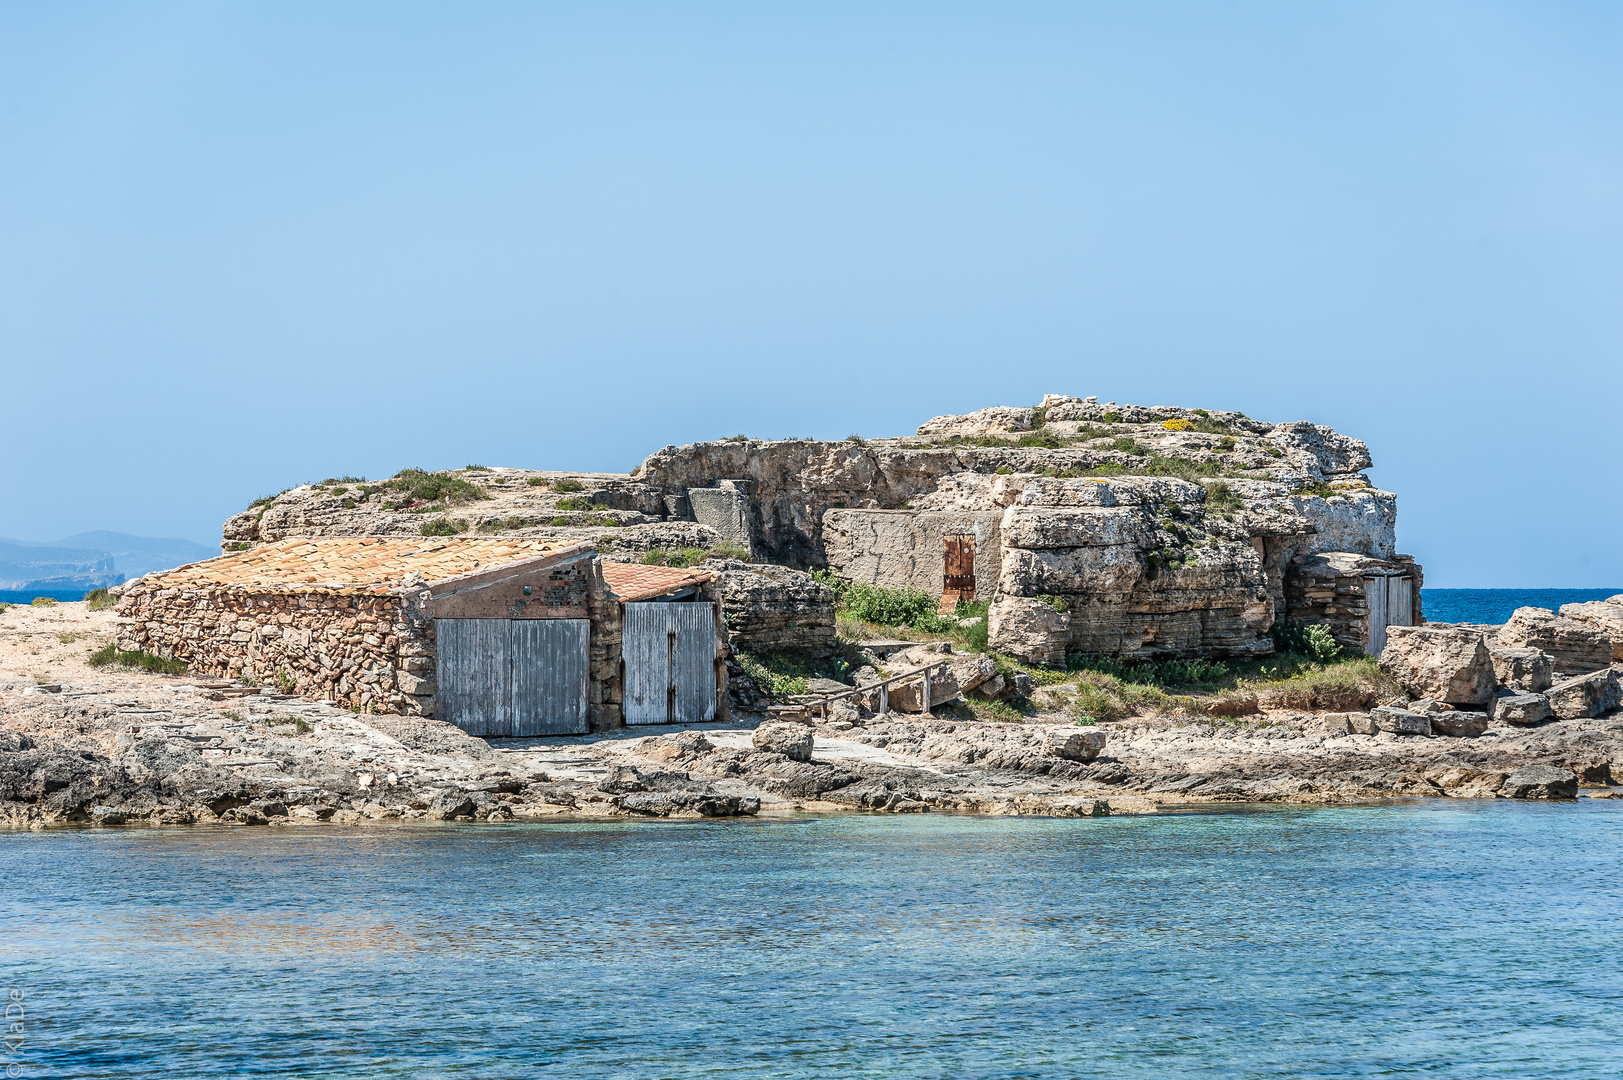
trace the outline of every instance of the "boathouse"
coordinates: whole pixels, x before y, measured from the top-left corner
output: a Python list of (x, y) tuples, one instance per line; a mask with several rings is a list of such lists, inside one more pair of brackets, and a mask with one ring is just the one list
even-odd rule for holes
[(323, 537), (286, 539), (129, 582), (119, 592), (119, 647), (181, 659), (195, 673), (238, 678), (362, 711), (438, 717), (483, 737), (575, 734), (632, 725), (710, 721), (725, 707), (725, 646), (713, 573), (692, 569), (602, 563), (591, 543), (519, 538)]

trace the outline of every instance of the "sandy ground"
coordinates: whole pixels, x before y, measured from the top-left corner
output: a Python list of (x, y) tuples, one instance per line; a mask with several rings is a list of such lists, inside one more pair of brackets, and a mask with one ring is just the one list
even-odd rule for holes
[(1589, 796), (1611, 797), (1612, 762), (1623, 778), (1623, 717), (1617, 715), (1523, 729), (1498, 724), (1476, 738), (1422, 738), (1390, 734), (1330, 736), (1313, 714), (1275, 713), (1233, 721), (1144, 718), (1106, 726), (1107, 743), (1096, 761), (1071, 761), (1049, 752), (1049, 731), (1069, 727), (1058, 714), (1012, 725), (895, 714), (816, 725), (810, 762), (762, 750), (753, 743), (759, 716), (687, 729), (647, 728), (570, 738), (479, 740), (439, 721), (355, 714), (315, 702), (214, 681), (89, 667), (87, 656), (113, 639), (113, 616), (75, 603), (0, 612), (0, 824), (27, 828), (57, 824), (344, 823), (396, 820), (508, 820), (616, 816), (691, 817), (863, 810), (1100, 816), (1212, 801), (1354, 802), (1399, 797), (1494, 797), (1505, 775), (1526, 764), (1553, 765), (1579, 774)]

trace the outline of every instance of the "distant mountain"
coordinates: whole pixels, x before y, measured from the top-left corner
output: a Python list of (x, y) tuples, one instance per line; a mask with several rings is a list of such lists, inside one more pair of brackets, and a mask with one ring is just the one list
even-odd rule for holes
[(182, 538), (152, 538), (107, 531), (92, 531), (49, 542), (34, 542), (0, 538), (0, 590), (23, 590), (58, 591), (96, 588), (119, 584), (130, 578), (217, 556), (219, 550)]

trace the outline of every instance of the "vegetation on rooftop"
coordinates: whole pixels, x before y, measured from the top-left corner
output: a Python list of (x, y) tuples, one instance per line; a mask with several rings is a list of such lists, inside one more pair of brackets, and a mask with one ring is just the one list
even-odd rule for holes
[(707, 548), (685, 548), (674, 550), (653, 548), (644, 553), (639, 561), (644, 565), (682, 568), (695, 566), (709, 559), (733, 559), (746, 562), (750, 560), (751, 554), (747, 549), (723, 543)]

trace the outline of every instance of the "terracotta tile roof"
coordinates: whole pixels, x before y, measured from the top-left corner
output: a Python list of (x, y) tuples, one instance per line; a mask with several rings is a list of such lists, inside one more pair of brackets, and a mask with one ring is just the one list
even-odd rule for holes
[(407, 575), (417, 573), (427, 583), (514, 563), (590, 550), (590, 542), (561, 542), (518, 538), (410, 537), (326, 537), (286, 539), (143, 578), (142, 587), (192, 589), (235, 587), (271, 592), (347, 592), (388, 593), (399, 587)]
[(601, 566), (605, 584), (625, 603), (635, 602), (673, 593), (690, 586), (714, 580), (717, 575), (710, 571), (695, 569), (606, 562)]

